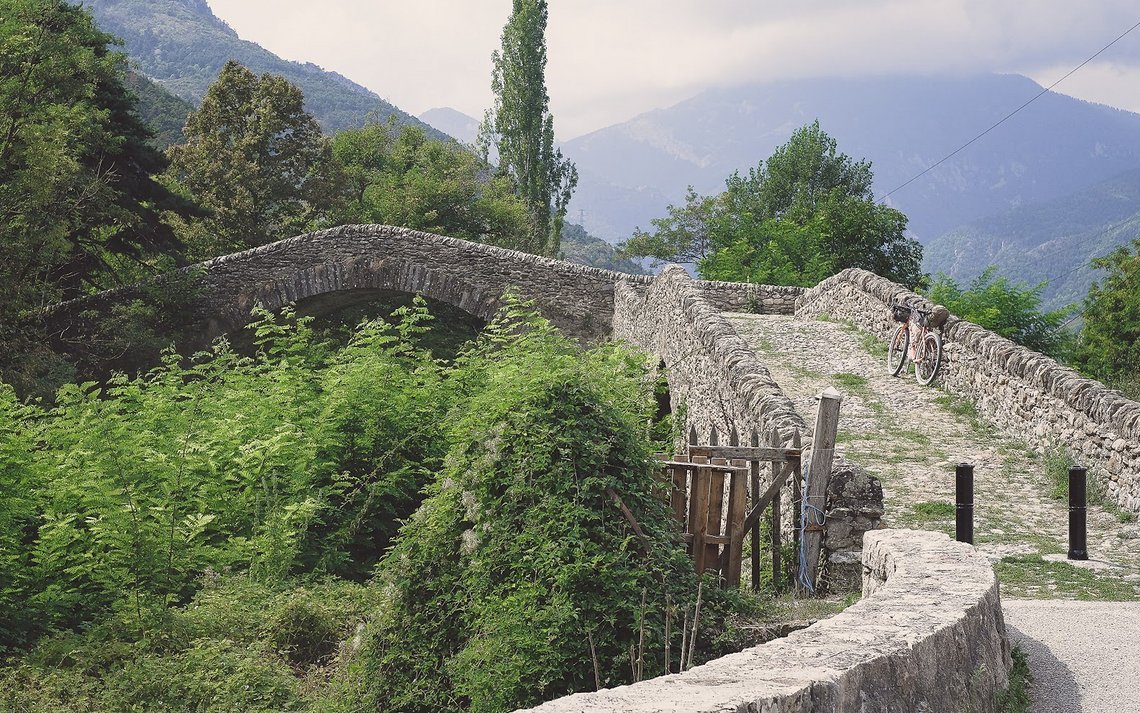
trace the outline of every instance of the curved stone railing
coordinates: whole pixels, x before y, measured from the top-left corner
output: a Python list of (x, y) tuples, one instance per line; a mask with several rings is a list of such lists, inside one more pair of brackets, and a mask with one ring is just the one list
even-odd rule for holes
[(986, 559), (966, 544), (951, 541), (945, 534), (910, 530), (879, 530), (866, 533), (863, 552), (864, 592), (862, 600), (839, 614), (779, 640), (718, 659), (688, 671), (617, 688), (568, 696), (531, 709), (537, 713), (598, 713), (668, 711), (683, 713), (738, 711), (782, 713), (889, 711), (943, 713), (993, 713), (998, 693), (1008, 687), (1010, 658), (996, 577)]
[[(389, 226), (353, 225), (302, 235), (211, 260), (183, 269), (182, 273), (192, 276), (193, 293), (185, 310), (188, 321), (204, 322), (207, 337), (234, 329), (248, 321), (250, 308), (258, 304), (270, 310), (314, 296), (347, 290), (376, 289), (421, 294), (444, 302), (486, 320), (501, 306), (501, 297), (508, 289), (535, 300), (541, 312), (567, 334), (587, 340), (607, 337), (612, 322), (614, 285), (619, 279), (634, 284), (648, 284), (652, 277), (628, 275), (478, 243)], [(140, 296), (138, 287), (128, 287), (54, 307), (54, 318), (65, 320), (78, 311), (108, 309), (111, 304)]]
[[(1109, 498), (1125, 508), (1140, 512), (1140, 404), (1046, 357), (968, 321), (951, 317), (944, 330), (944, 363), (939, 381), (950, 391), (973, 400), (984, 417), (1043, 451), (1064, 447), (1099, 481)], [(847, 269), (804, 293), (797, 304), (796, 316), (812, 319), (822, 314), (852, 322), (886, 339), (897, 326), (890, 320), (889, 305), (898, 302), (930, 307), (929, 301), (899, 285), (862, 269)]]
[(695, 287), (713, 308), (719, 311), (760, 313), (767, 314), (793, 314), (797, 300), (804, 293), (805, 288), (789, 286), (779, 286), (751, 283), (741, 283), (718, 281), (695, 281)]
[(796, 428), (807, 436), (805, 422), (748, 345), (702, 294), (701, 283), (694, 282), (680, 266), (670, 266), (649, 284), (623, 279), (615, 288), (613, 335), (659, 358), (666, 365), (674, 414), (683, 403), (689, 424), (701, 424), (698, 435), (702, 443), (707, 443), (709, 425), (715, 426), (722, 435), (735, 428), (743, 439), (754, 429), (764, 440), (776, 428), (786, 443)]

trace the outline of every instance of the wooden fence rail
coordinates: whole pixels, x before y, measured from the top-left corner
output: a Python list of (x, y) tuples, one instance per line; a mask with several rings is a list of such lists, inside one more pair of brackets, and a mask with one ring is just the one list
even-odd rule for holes
[(715, 428), (710, 431), (710, 445), (696, 445), (696, 430), (691, 428), (687, 452), (670, 458), (660, 455), (665, 482), (670, 483), (670, 507), (682, 526), (686, 545), (698, 574), (714, 570), (727, 586), (740, 586), (745, 537), (751, 535), (751, 579), (753, 591), (759, 591), (761, 576), (761, 520), (766, 511), (769, 515), (769, 543), (772, 584), (779, 589), (782, 578), (782, 489), (790, 488), (792, 543), (800, 565), (793, 581), (800, 590), (815, 591), (817, 565), (822, 544), (826, 492), (835, 444), (841, 395), (830, 387), (821, 396), (806, 480), (808, 491), (802, 494), (804, 453), (798, 428), (786, 443), (775, 428), (767, 437), (767, 445), (761, 446), (759, 433), (751, 433), (751, 446), (741, 446), (735, 429), (729, 436), (730, 445), (720, 446)]

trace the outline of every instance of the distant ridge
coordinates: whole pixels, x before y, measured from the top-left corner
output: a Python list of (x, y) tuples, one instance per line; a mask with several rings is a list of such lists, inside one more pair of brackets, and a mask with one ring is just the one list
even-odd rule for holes
[[(594, 203), (584, 180), (570, 213), (581, 209), (596, 219), (586, 224), (598, 235), (597, 223), (612, 226), (610, 237), (626, 237), (634, 226), (648, 227), (648, 220), (663, 215), (667, 202), (682, 201), (687, 184), (704, 193), (722, 190), (727, 174), (756, 166), (799, 127), (818, 118), (824, 130), (837, 139), (842, 152), (872, 161), (878, 196), (886, 193), (943, 157), (1041, 90), (1035, 82), (1023, 76), (989, 74), (957, 77), (902, 76), (772, 82), (708, 90), (688, 100), (565, 142), (564, 151), (582, 171), (642, 196), (659, 195), (665, 199), (655, 206), (650, 201)], [(1056, 199), (1140, 165), (1140, 115), (1049, 93), (988, 136), (891, 197), (889, 203), (908, 214), (914, 234), (924, 243), (959, 225), (1027, 203)]]
[(450, 107), (437, 107), (421, 113), (418, 118), (429, 125), (465, 144), (475, 144), (477, 137), (480, 120)]
[(435, 138), (447, 138), (446, 134), (429, 126), (385, 101), (369, 90), (334, 72), (326, 71), (311, 63), (303, 64), (284, 60), (254, 43), (243, 40), (228, 25), (213, 14), (205, 0), (87, 0), (86, 4), (102, 29), (121, 38), (137, 70), (177, 96), (197, 105), (226, 62), (233, 58), (257, 73), (269, 72), (283, 76), (304, 90), (307, 110), (314, 115), (327, 133), (361, 126), (370, 118), (382, 121), (393, 115), (398, 122), (422, 125)]
[(1140, 237), (1140, 169), (1135, 169), (1059, 199), (1023, 205), (1005, 212), (978, 220), (944, 234), (927, 246), (923, 267), (929, 271), (944, 271), (963, 285), (992, 264), (998, 266), (999, 274), (1035, 285), (1042, 281), (1049, 281), (1042, 293), (1045, 306), (1055, 308), (1082, 301), (1091, 283), (1104, 275), (1087, 265), (1090, 261)]

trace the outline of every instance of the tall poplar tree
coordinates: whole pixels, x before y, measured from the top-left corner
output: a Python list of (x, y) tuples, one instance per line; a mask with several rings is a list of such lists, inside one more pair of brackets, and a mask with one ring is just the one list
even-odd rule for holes
[(531, 239), (521, 249), (537, 254), (554, 255), (558, 253), (565, 214), (578, 177), (576, 167), (555, 147), (553, 123), (544, 77), (547, 58), (545, 36), (548, 13), (546, 0), (514, 0), (512, 13), (502, 33), (502, 49), (493, 53), (492, 87), (495, 99), (480, 128), (479, 146), (485, 159), (494, 143), (499, 159), (498, 173), (511, 179), (517, 195), (526, 203), (531, 224)]

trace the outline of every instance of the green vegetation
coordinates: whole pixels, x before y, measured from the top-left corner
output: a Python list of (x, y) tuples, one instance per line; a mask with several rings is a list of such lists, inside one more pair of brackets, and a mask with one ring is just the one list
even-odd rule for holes
[(1044, 281), (1032, 287), (1023, 282), (1011, 282), (1007, 277), (996, 277), (996, 266), (990, 266), (970, 282), (965, 290), (946, 274), (938, 273), (927, 295), (931, 301), (944, 305), (955, 315), (997, 333), (1029, 348), (1060, 359), (1066, 358), (1073, 348), (1073, 335), (1063, 328), (1073, 309), (1066, 308), (1045, 312), (1041, 311), (1041, 293), (1045, 286)]
[(955, 517), (955, 508), (954, 504), (945, 502), (918, 502), (912, 508), (912, 512), (915, 518), (922, 520), (943, 520)]
[(345, 185), (344, 203), (333, 212), (331, 222), (337, 224), (374, 223), (403, 226), (432, 233), (519, 249), (527, 249), (530, 229), (525, 203), (514, 194), (512, 184), (505, 176), (487, 177), (487, 165), (467, 148), (455, 143), (430, 139), (420, 127), (389, 124), (368, 124), (360, 129), (342, 131), (333, 138), (332, 151)]
[[(65, 387), (53, 408), (19, 404), (7, 386), (0, 393), (0, 647), (13, 658), (0, 674), (6, 703), (18, 710), (119, 710), (159, 704), (165, 710), (340, 710), (367, 700), (402, 709), (437, 710), (442, 701), (464, 700), (471, 710), (507, 710), (594, 685), (588, 638), (593, 640), (603, 682), (629, 682), (629, 648), (645, 627), (644, 671), (659, 673), (667, 596), (674, 625), (693, 607), (698, 586), (659, 490), (647, 429), (655, 404), (643, 358), (610, 344), (585, 352), (521, 306), (510, 308), (449, 366), (419, 348), (431, 319), (421, 304), (399, 309), (392, 322), (365, 322), (340, 351), (317, 339), (308, 320), (264, 315), (252, 326), (257, 355), (243, 358), (222, 343), (188, 361), (173, 353), (144, 377)], [(751, 605), (706, 583), (697, 658), (719, 655), (738, 641), (731, 618)], [(647, 536), (635, 537), (609, 492), (618, 493)]]
[(1094, 571), (1064, 562), (1047, 560), (1038, 554), (1007, 556), (994, 565), (1004, 595), (1023, 598), (1069, 598), (1081, 600), (1116, 601), (1133, 601), (1137, 595), (1137, 587), (1114, 576), (1102, 576)]
[(150, 273), (178, 243), (173, 230), (159, 218), (162, 213), (190, 215), (192, 208), (154, 179), (167, 166), (163, 155), (149, 145), (150, 133), (133, 112), (133, 100), (124, 84), (125, 58), (107, 47), (111, 38), (98, 30), (82, 9), (51, 0), (14, 0), (6, 4), (0, 23), (0, 242), (5, 259), (0, 264), (0, 375), (31, 392), (42, 378), (67, 378), (69, 371), (46, 348), (47, 336), (36, 312), (42, 306)]
[(1029, 690), (1033, 681), (1033, 677), (1028, 662), (1028, 657), (1019, 644), (1015, 644), (1011, 651), (1012, 665), (1009, 675), (1009, 685), (1007, 689), (999, 694), (996, 702), (998, 713), (1029, 713), (1031, 702)]
[(185, 128), (186, 142), (170, 148), (170, 179), (192, 195), (212, 212), (209, 218), (183, 228), (190, 260), (199, 260), (265, 244), (303, 232), (324, 221), (328, 208), (339, 191), (329, 143), (322, 135), (317, 121), (303, 110), (303, 93), (280, 76), (268, 75), (257, 76), (233, 60), (227, 63), (196, 111), (191, 114)]
[(1082, 369), (1091, 375), (1121, 390), (1133, 399), (1140, 398), (1140, 298), (1140, 240), (1134, 240), (1131, 248), (1121, 246), (1102, 258), (1093, 261), (1093, 266), (1108, 272), (1100, 283), (1094, 283), (1089, 292), (1084, 305), (1084, 326), (1081, 333), (1078, 361)]
[(1066, 450), (1059, 448), (1047, 450), (1043, 457), (1042, 464), (1046, 481), (1050, 488), (1049, 494), (1054, 499), (1064, 501), (1068, 499), (1068, 477), (1069, 469), (1076, 463)]
[(479, 131), (479, 143), (483, 160), (488, 160), (491, 144), (496, 147), (498, 159), (497, 175), (506, 179), (525, 206), (529, 227), (527, 239), (518, 248), (527, 252), (553, 256), (559, 254), (561, 234), (567, 206), (578, 180), (577, 168), (555, 146), (553, 122), (545, 82), (545, 71), (547, 59), (545, 34), (548, 12), (546, 0), (514, 0), (511, 15), (503, 30), (501, 51), (493, 52), (492, 89), (495, 103), (487, 112)]
[(669, 206), (669, 216), (653, 220), (654, 232), (637, 231), (624, 246), (626, 254), (682, 262), (695, 262), (702, 278), (808, 287), (846, 267), (861, 267), (911, 287), (919, 285), (924, 277), (920, 269), (922, 250), (918, 242), (905, 237), (906, 217), (899, 211), (876, 203), (871, 188), (873, 175), (868, 161), (855, 161), (837, 150), (836, 141), (820, 128), (818, 121), (795, 132), (789, 140), (745, 177), (735, 173), (726, 180), (726, 191), (714, 197), (699, 196), (690, 188), (683, 207)]
[(832, 376), (836, 384), (852, 389), (862, 389), (866, 387), (867, 381), (866, 377), (860, 375), (849, 373), (835, 373)]

